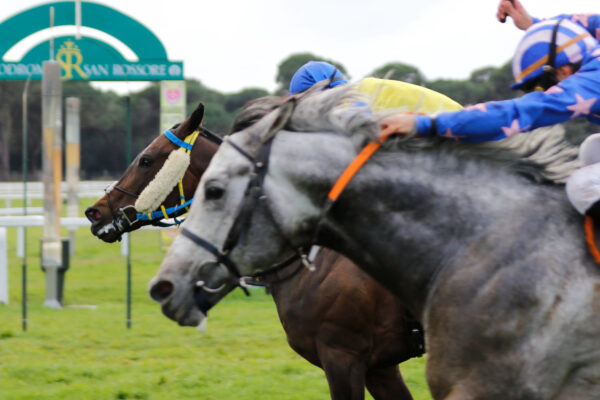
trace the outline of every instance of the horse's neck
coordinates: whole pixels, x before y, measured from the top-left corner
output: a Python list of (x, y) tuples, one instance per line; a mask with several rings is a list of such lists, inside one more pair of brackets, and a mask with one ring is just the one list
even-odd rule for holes
[[(421, 315), (430, 289), (440, 269), (460, 266), (468, 245), (481, 240), (487, 246), (503, 236), (521, 234), (524, 239), (539, 234), (540, 224), (548, 220), (548, 212), (542, 204), (558, 210), (565, 209), (563, 196), (559, 189), (544, 188), (513, 174), (484, 163), (464, 160), (450, 154), (441, 159), (435, 155), (424, 153), (389, 153), (381, 152), (366, 164), (332, 208), (319, 237), (320, 244), (330, 247), (346, 255), (381, 282), (396, 293), (400, 293), (403, 300), (415, 315)], [(323, 171), (338, 163), (316, 155), (311, 161), (316, 171)], [(315, 174), (307, 172), (305, 178)], [(322, 198), (322, 192), (314, 197)], [(519, 239), (511, 237), (510, 242)], [(329, 151), (329, 159), (334, 153)]]

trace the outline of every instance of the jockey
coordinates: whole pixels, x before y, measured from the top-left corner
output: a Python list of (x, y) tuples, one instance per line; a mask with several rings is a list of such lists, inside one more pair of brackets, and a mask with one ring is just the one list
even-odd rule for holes
[[(462, 109), (461, 105), (448, 97), (429, 89), (409, 83), (393, 80), (380, 79), (369, 77), (360, 81), (358, 85), (359, 90), (369, 95), (372, 100), (370, 107), (374, 110), (401, 108), (405, 111), (410, 111), (428, 114), (445, 111), (453, 111)], [(324, 80), (332, 80), (327, 88), (332, 88), (338, 85), (347, 83), (340, 71), (332, 64), (322, 61), (309, 61), (297, 70), (290, 81), (289, 93), (293, 94), (301, 92)]]
[[(527, 29), (523, 38), (517, 47), (512, 63), (515, 82), (510, 88), (526, 91), (526, 95), (516, 99), (483, 103), (469, 107), (462, 111), (443, 113), (435, 117), (397, 114), (382, 120), (380, 138), (395, 134), (417, 133), (424, 136), (437, 135), (467, 142), (481, 142), (501, 139), (542, 127), (564, 122), (577, 117), (584, 117), (595, 123), (600, 123), (600, 46), (595, 36), (600, 35), (600, 15), (563, 15), (547, 20), (531, 19), (518, 0), (501, 0), (498, 10), (498, 18), (503, 19), (507, 14), (513, 17), (516, 27)], [(586, 213), (600, 197), (600, 183), (593, 184), (594, 179), (600, 175), (599, 157), (591, 161), (589, 157), (586, 165), (572, 177), (578, 181), (567, 182), (567, 194), (579, 212)], [(591, 136), (590, 142), (580, 150), (600, 149)], [(582, 192), (586, 192), (586, 201), (581, 201)]]
[[(547, 20), (530, 25), (518, 46), (513, 59), (513, 74), (516, 82), (510, 88), (523, 90), (530, 93), (516, 99), (483, 103), (469, 107), (462, 111), (441, 114), (434, 118), (410, 115), (395, 115), (383, 121), (381, 137), (394, 133), (405, 134), (411, 132), (426, 136), (438, 135), (468, 142), (477, 142), (497, 140), (540, 127), (552, 125), (582, 116), (596, 123), (600, 123), (600, 47), (597, 40), (580, 24), (572, 20), (582, 20), (574, 16), (570, 19)], [(588, 26), (591, 21), (600, 22), (600, 17), (588, 17)]]

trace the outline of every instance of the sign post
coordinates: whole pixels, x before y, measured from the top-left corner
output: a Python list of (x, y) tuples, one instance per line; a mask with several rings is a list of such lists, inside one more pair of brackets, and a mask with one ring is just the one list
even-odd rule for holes
[[(161, 85), (161, 91), (166, 97), (161, 102), (161, 128), (182, 121), (185, 117), (185, 86), (182, 61), (169, 61), (164, 45), (148, 28), (136, 20), (114, 9), (95, 2), (77, 1), (59, 1), (35, 6), (0, 22), (0, 80), (42, 80), (42, 161), (44, 189), (44, 211), (45, 221), (42, 242), (42, 267), (46, 272), (46, 306), (58, 308), (62, 307), (62, 276), (68, 265), (68, 259), (63, 252), (58, 221), (61, 213), (60, 185), (62, 177), (62, 89), (61, 82), (71, 80), (94, 81), (172, 81), (173, 85)], [(79, 174), (80, 155), (79, 148), (79, 102), (69, 98), (66, 103), (67, 112), (66, 123), (66, 173), (69, 190), (67, 208), (67, 216), (77, 216), (79, 212), (76, 197)], [(73, 31), (58, 37), (51, 36), (23, 50), (23, 39), (48, 29), (48, 16), (50, 12), (52, 27), (72, 27)], [(27, 160), (27, 145), (26, 86), (24, 93), (23, 175), (26, 194)], [(23, 330), (27, 328), (26, 292), (27, 278), (26, 257), (24, 257), (22, 270), (23, 304)], [(131, 262), (128, 258), (128, 298), (127, 325), (131, 325), (130, 298)], [(128, 113), (127, 146), (131, 144), (130, 117)], [(118, 45), (106, 42), (106, 35), (115, 39)], [(132, 159), (130, 146), (127, 151), (127, 160)], [(0, 281), (3, 272), (0, 267)], [(49, 53), (51, 61), (47, 61)]]
[(181, 123), (185, 119), (186, 113), (186, 98), (185, 81), (161, 81), (160, 90), (160, 131), (161, 133), (170, 128), (177, 123)]
[[(79, 201), (78, 194), (80, 167), (80, 101), (78, 98), (70, 97), (66, 99), (66, 132), (65, 136), (66, 140), (66, 152), (65, 156), (66, 172), (67, 194), (67, 208), (66, 213), (67, 217), (79, 217)], [(70, 251), (73, 255), (75, 248), (75, 237), (76, 227), (70, 227), (69, 232)]]
[(42, 150), (43, 154), (42, 165), (43, 169), (42, 173), (44, 188), (44, 222), (42, 244), (42, 268), (46, 273), (46, 296), (44, 306), (52, 308), (62, 308), (59, 298), (58, 287), (58, 270), (62, 264), (62, 245), (60, 237), (60, 218), (61, 208), (60, 185), (62, 178), (62, 137), (61, 133), (62, 117), (62, 85), (60, 77), (61, 70), (59, 62), (46, 60), (43, 64), (44, 70), (44, 75), (42, 83)]

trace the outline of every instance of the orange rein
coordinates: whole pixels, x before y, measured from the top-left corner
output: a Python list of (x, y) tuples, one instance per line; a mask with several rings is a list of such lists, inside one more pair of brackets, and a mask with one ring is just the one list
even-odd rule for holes
[[(349, 183), (360, 169), (380, 147), (387, 138), (386, 136), (377, 142), (371, 142), (365, 146), (353, 161), (342, 173), (328, 194), (328, 205), (331, 206), (338, 198)], [(584, 227), (585, 231), (585, 239), (590, 252), (596, 263), (600, 265), (600, 253), (594, 239), (594, 221), (591, 216), (587, 215), (586, 214)]]
[(378, 142), (371, 142), (365, 146), (352, 162), (344, 171), (340, 176), (330, 191), (328, 197), (332, 202), (336, 201), (342, 192), (355, 175), (366, 162), (379, 148), (385, 138)]
[(596, 263), (600, 264), (600, 252), (597, 247), (594, 238), (594, 221), (592, 217), (586, 214), (585, 218), (585, 222), (584, 226), (585, 230), (585, 236), (586, 242), (591, 253)]

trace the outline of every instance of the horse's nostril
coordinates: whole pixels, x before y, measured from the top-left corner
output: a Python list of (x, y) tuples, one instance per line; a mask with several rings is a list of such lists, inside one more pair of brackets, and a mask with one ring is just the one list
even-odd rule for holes
[(102, 218), (102, 214), (101, 214), (100, 210), (97, 209), (92, 207), (89, 207), (84, 213), (90, 222), (94, 223)]
[(162, 280), (153, 285), (150, 291), (150, 295), (155, 301), (159, 302), (163, 301), (170, 296), (173, 291), (174, 287), (172, 283), (168, 281)]

